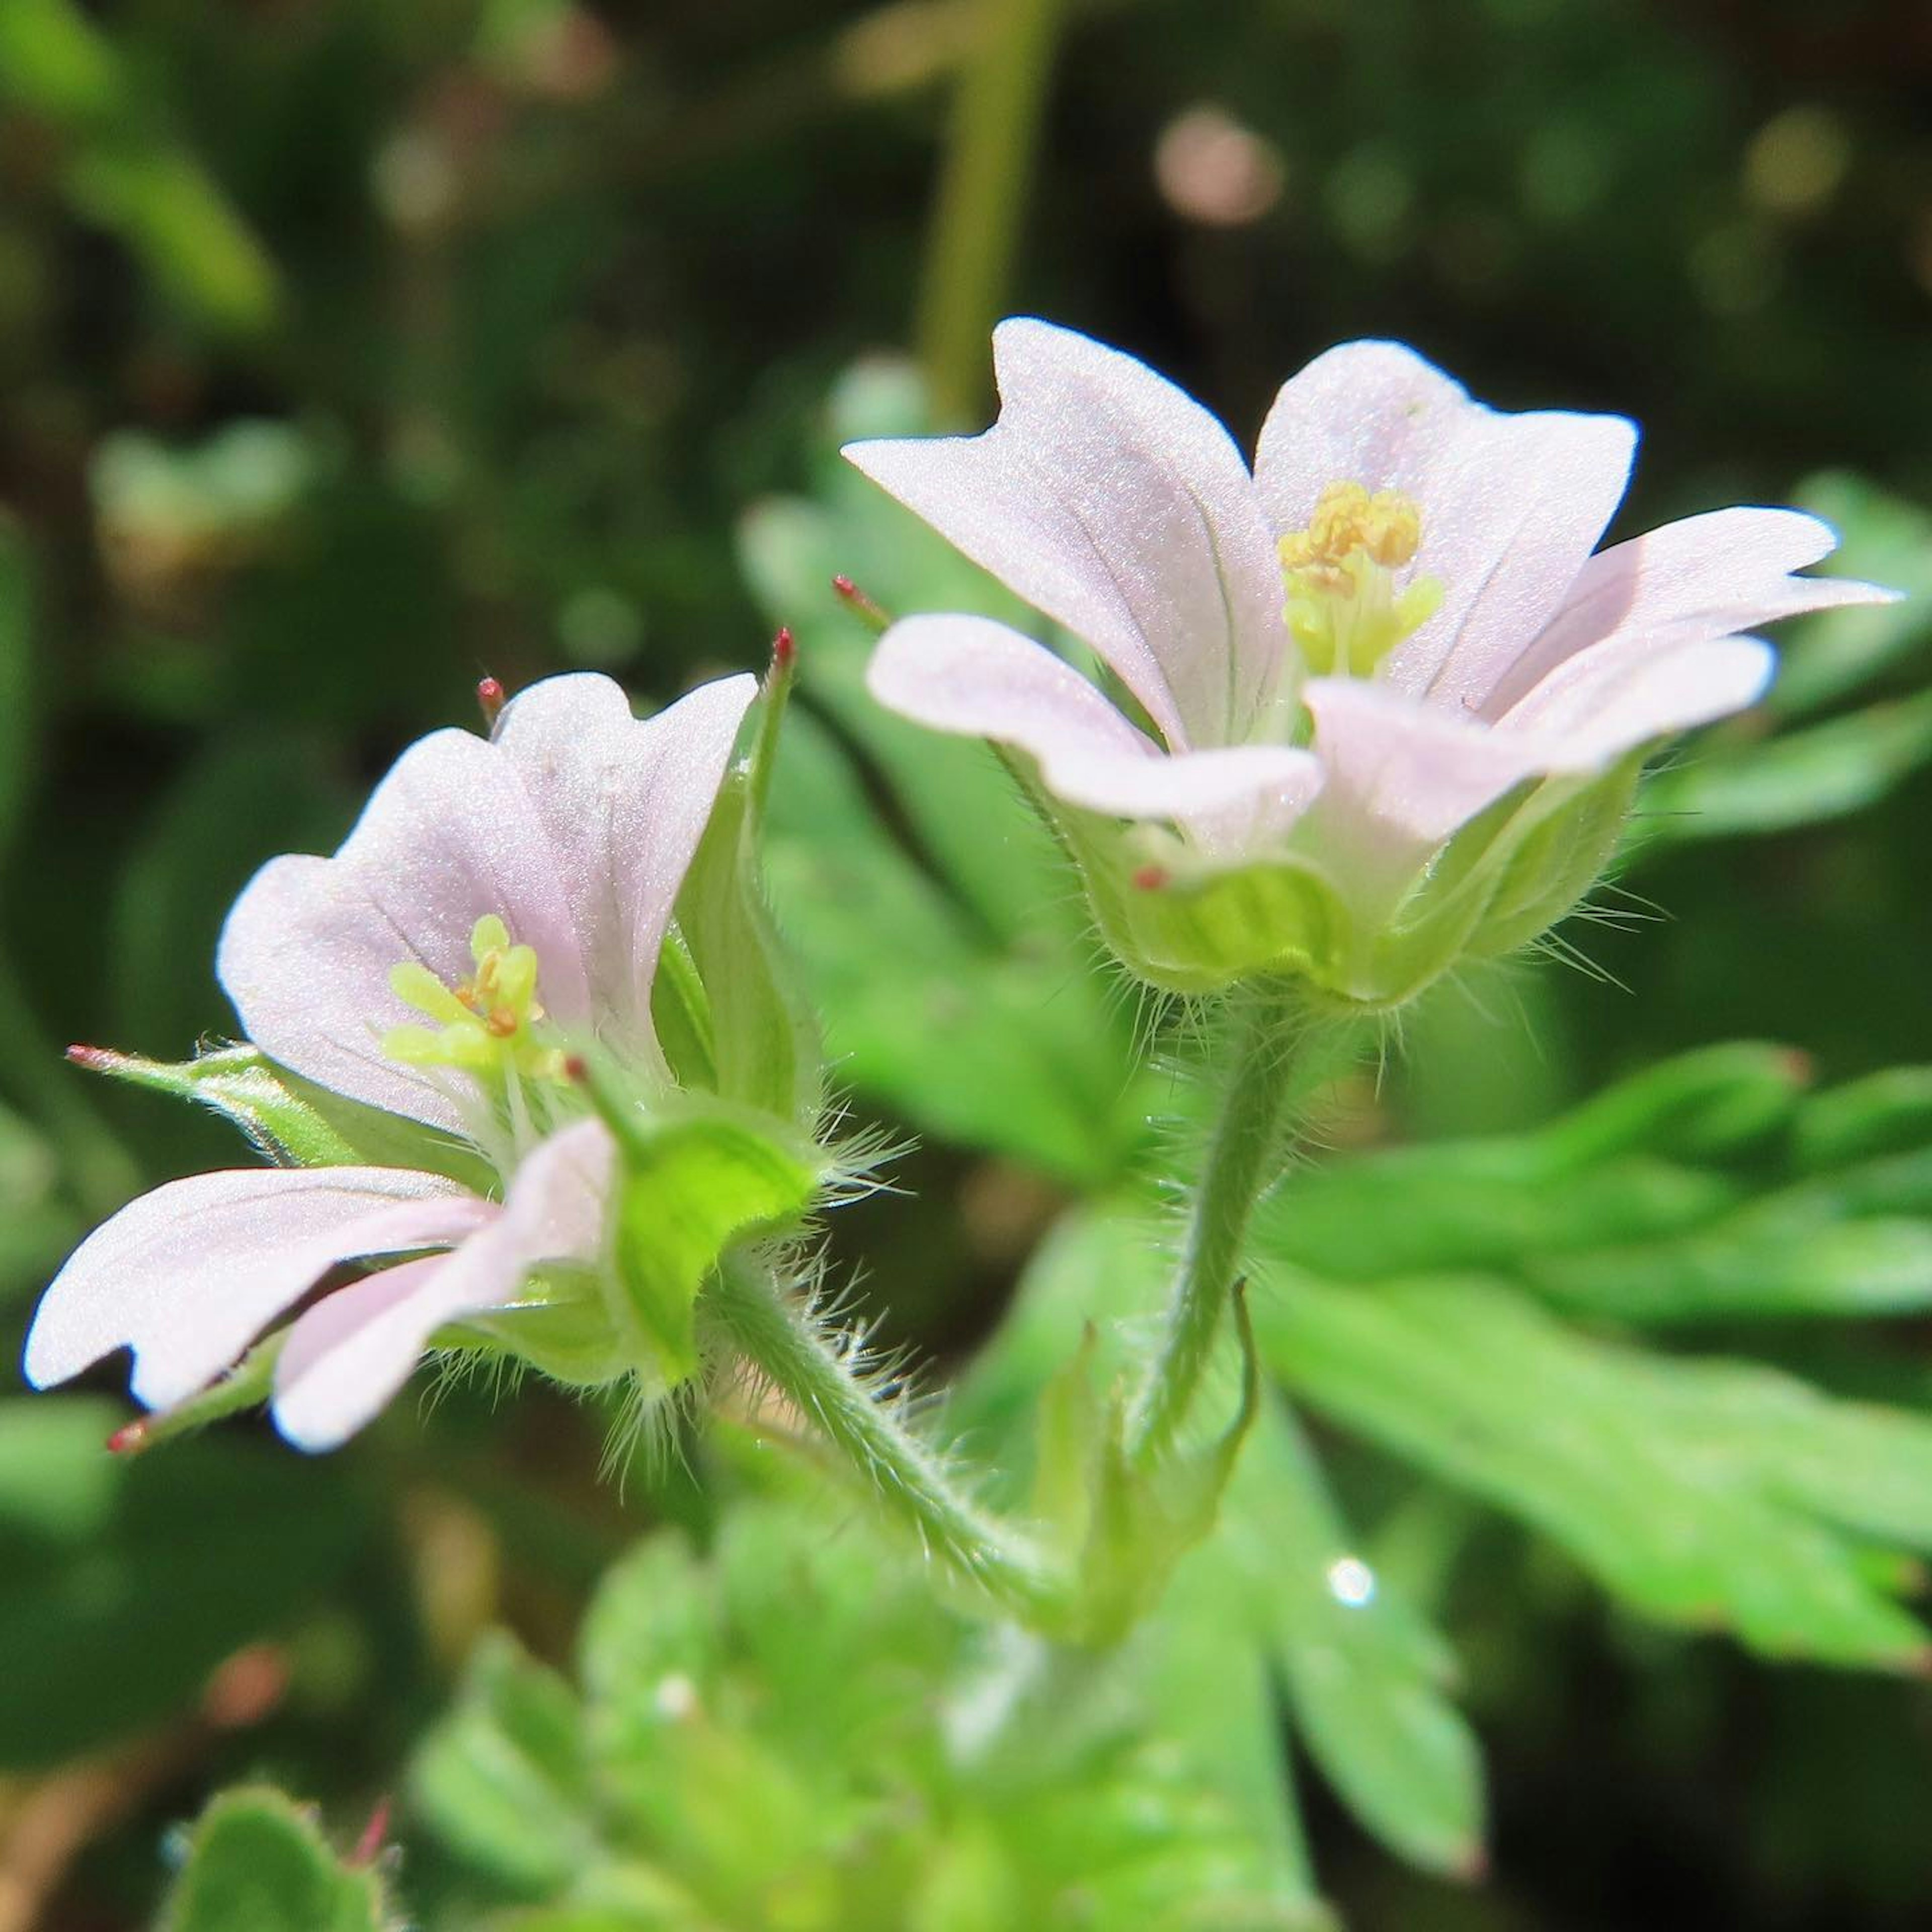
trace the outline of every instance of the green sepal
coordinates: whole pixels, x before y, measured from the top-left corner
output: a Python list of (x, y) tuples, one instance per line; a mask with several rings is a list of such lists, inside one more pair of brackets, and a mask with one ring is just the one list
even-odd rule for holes
[(602, 1388), (638, 1368), (634, 1352), (614, 1327), (602, 1272), (594, 1268), (559, 1262), (525, 1276), (514, 1307), (468, 1315), (442, 1338), (458, 1345), (479, 1336), (494, 1349), (507, 1352), (558, 1383), (578, 1388)]
[(1103, 1394), (1095, 1386), (1097, 1334), (1088, 1327), (1074, 1357), (1056, 1373), (1042, 1394), (1036, 1445), (1034, 1514), (1072, 1561), (1077, 1580), (1059, 1636), (1077, 1643), (1103, 1646), (1120, 1641), (1154, 1608), (1180, 1561), (1211, 1532), (1241, 1447), (1260, 1409), (1261, 1375), (1244, 1295), (1235, 1296), (1236, 1327), (1240, 1347), (1240, 1396), (1238, 1414), (1224, 1432), (1204, 1445), (1173, 1453), (1150, 1463), (1129, 1450), (1124, 1396), (1118, 1388)]
[(1246, 865), (1210, 868), (1149, 862), (1150, 848), (1138, 831), (1053, 798), (1040, 784), (1029, 760), (1010, 754), (1006, 760), (1078, 868), (1097, 926), (1111, 950), (1138, 976), (1166, 991), (1188, 996), (1215, 992), (1262, 975), (1297, 978), (1342, 1006), (1377, 1010), (1405, 1004), (1466, 958), (1503, 956), (1532, 941), (1574, 908), (1612, 857), (1636, 786), (1641, 760), (1634, 758), (1594, 779), (1555, 778), (1519, 788), (1457, 832), (1404, 897), (1389, 908), (1357, 904), (1346, 878), (1330, 875), (1317, 852), (1292, 845)]
[(757, 780), (751, 767), (740, 765), (725, 780), (678, 900), (676, 926), (701, 984), (711, 1061), (711, 1087), (721, 1098), (807, 1125), (816, 1118), (822, 1098), (823, 1059), (816, 1021), (786, 958), (764, 902), (757, 854)]
[(826, 1156), (803, 1133), (790, 1133), (769, 1114), (697, 1096), (684, 1096), (650, 1114), (630, 1104), (592, 1067), (584, 1075), (592, 1102), (617, 1141), (620, 1171), (613, 1216), (611, 1268), (606, 1286), (608, 1312), (634, 1366), (648, 1365), (670, 1387), (686, 1381), (699, 1367), (694, 1309), (702, 1286), (728, 1246), (749, 1237), (789, 1232), (803, 1221), (824, 1178)]
[(242, 1787), (217, 1796), (193, 1829), (188, 1858), (160, 1922), (160, 1932), (386, 1932), (401, 1922), (389, 1910), (378, 1870), (344, 1865), (324, 1840), (310, 1814), (279, 1792), (267, 1787)]
[(118, 1454), (144, 1453), (222, 1419), (266, 1402), (272, 1390), (274, 1366), (287, 1333), (282, 1330), (251, 1348), (241, 1360), (204, 1388), (170, 1408), (137, 1418), (116, 1432), (109, 1445)]
[(428, 1126), (338, 1095), (273, 1063), (253, 1046), (241, 1045), (209, 1051), (186, 1063), (170, 1064), (106, 1049), (74, 1048), (69, 1056), (86, 1069), (205, 1106), (235, 1124), (255, 1147), (279, 1164), (302, 1166), (369, 1166), (401, 1168), (444, 1174), (481, 1193), (493, 1190), (495, 1178), (481, 1156), (467, 1145)]

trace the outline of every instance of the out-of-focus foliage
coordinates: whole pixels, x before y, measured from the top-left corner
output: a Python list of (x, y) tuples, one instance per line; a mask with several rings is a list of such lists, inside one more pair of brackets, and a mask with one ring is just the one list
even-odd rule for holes
[[(1072, 1864), (1382, 1926), (1907, 1928), (1931, 1912), (1915, 1795), (1924, 1788), (1925, 1693), (1897, 1676), (1768, 1671), (1711, 1630), (1760, 1650), (1892, 1666), (1917, 1661), (1928, 1385), (1928, 156), (1909, 34), (1888, 0), (1749, 8), (1456, 0), (197, 8), (0, 0), (0, 1304), (11, 1338), (63, 1250), (136, 1187), (248, 1154), (226, 1124), (140, 1091), (232, 1024), (208, 971), (221, 914), (274, 852), (327, 849), (394, 748), (463, 716), (483, 672), (597, 664), (659, 698), (697, 674), (753, 664), (788, 622), (801, 652), (796, 710), (770, 806), (778, 922), (822, 1012), (855, 1120), (922, 1144), (891, 1171), (904, 1196), (839, 1217), (841, 1264), (864, 1257), (863, 1304), (956, 1382), (950, 1424), (1016, 1480), (1038, 1394), (1077, 1346), (1158, 1285), (1150, 1186), (1194, 1101), (1133, 1051), (1152, 1018), (1094, 970), (1068, 884), (994, 764), (871, 707), (863, 625), (830, 591), (835, 571), (890, 606), (1016, 614), (831, 454), (922, 419), (919, 386), (890, 351), (918, 337), (964, 412), (986, 375), (978, 318), (1042, 311), (1124, 344), (1208, 398), (1238, 430), (1308, 353), (1350, 334), (1413, 340), (1507, 405), (1627, 410), (1646, 431), (1620, 532), (1730, 500), (1803, 501), (1841, 526), (1844, 567), (1922, 594), (1789, 627), (1780, 689), (1759, 712), (1686, 748), (1647, 799), (1599, 918), (1566, 932), (1597, 976), (1550, 962), (1449, 988), (1412, 1018), (1408, 1053), (1342, 1096), (1328, 1137), (1270, 1210), (1250, 1304), (1279, 1387), (1216, 1538), (1090, 1702), (986, 1717), (1020, 1666), (874, 1550), (855, 1504), (789, 1521), (694, 1445), (599, 1483), (620, 1412), (457, 1383), (334, 1460), (295, 1462), (244, 1422), (128, 1464), (100, 1448), (125, 1409), (94, 1391), (0, 1403), (0, 1892), (24, 1926), (758, 1923), (743, 1887), (933, 1932), (1028, 1918)], [(965, 153), (959, 62), (1046, 103), (1038, 139)], [(245, 1061), (191, 1076), (255, 1132), (308, 1130)], [(414, 1752), (402, 1862), (350, 1866), (347, 1846)], [(70, 1038), (153, 1059), (133, 1085), (87, 1081), (58, 1058)], [(326, 1832), (256, 1789), (206, 1811), (238, 1778), (320, 1801)]]
[(1062, 1684), (1037, 1647), (946, 1614), (924, 1581), (848, 1522), (829, 1538), (807, 1495), (793, 1492), (782, 1504), (734, 1507), (716, 1546), (700, 1560), (674, 1532), (650, 1540), (610, 1573), (586, 1616), (577, 1664), (580, 1691), (502, 1637), (479, 1648), (454, 1708), (429, 1736), (415, 1766), (412, 1793), (417, 1810), (496, 1893), (529, 1902), (489, 1922), (510, 1932), (616, 1932), (647, 1924), (673, 1932), (789, 1927), (884, 1932), (1004, 1932), (1009, 1928), (1314, 1929), (1327, 1922), (1291, 1867), (1250, 1836), (1240, 1803), (1201, 1783), (1124, 1684), (1109, 1672)]

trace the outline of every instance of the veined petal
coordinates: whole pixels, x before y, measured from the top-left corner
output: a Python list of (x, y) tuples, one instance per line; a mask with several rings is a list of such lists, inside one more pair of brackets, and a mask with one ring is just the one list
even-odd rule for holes
[(472, 931), (485, 914), (502, 917), (513, 940), (536, 950), (543, 1004), (564, 1025), (584, 1024), (591, 1013), (584, 964), (550, 842), (512, 764), (489, 742), (468, 732), (446, 729), (411, 746), (382, 782), (334, 859), (291, 855), (269, 861), (246, 887), (224, 923), (218, 951), (218, 974), (249, 1038), (267, 1054), (305, 1076), (360, 1101), (458, 1132), (464, 1117), (448, 1090), (433, 1076), (389, 1058), (382, 1048), (385, 1034), (420, 1018), (391, 988), (392, 968), (415, 959), (447, 984), (469, 976)]
[(1540, 681), (1581, 651), (1605, 647), (1640, 653), (1671, 648), (1701, 638), (1738, 635), (1788, 616), (1838, 605), (1895, 601), (1895, 593), (1852, 580), (1801, 578), (1794, 574), (1828, 556), (1838, 542), (1830, 526), (1814, 517), (1788, 509), (1743, 506), (1724, 509), (1675, 522), (1594, 555), (1584, 565), (1552, 621), (1511, 661), (1502, 660), (1480, 706), (1484, 716), (1500, 717), (1533, 692)]
[(1523, 647), (1559, 607), (1624, 495), (1636, 442), (1635, 427), (1622, 417), (1562, 412), (1500, 412), (1473, 400), (1461, 386), (1412, 351), (1392, 342), (1345, 344), (1316, 358), (1282, 388), (1261, 433), (1256, 481), (1277, 532), (1305, 528), (1324, 485), (1346, 481), (1408, 495), (1420, 511), (1421, 541), (1412, 572), (1440, 582), (1438, 608), (1390, 657), (1386, 679), (1396, 690), (1457, 709)]
[(1047, 648), (995, 620), (970, 615), (937, 614), (909, 617), (893, 625), (880, 640), (867, 667), (867, 687), (880, 703), (913, 721), (954, 735), (986, 738), (1025, 749), (1042, 763), (1075, 752), (1106, 752), (1151, 759), (1160, 752), (1094, 686)]
[(545, 679), (521, 693), (502, 712), (494, 743), (521, 778), (544, 832), (579, 941), (593, 1010), (655, 1053), (650, 1006), (652, 983), (674, 902), (710, 815), (743, 718), (758, 691), (757, 680), (746, 674), (706, 683), (650, 719), (637, 719), (621, 687), (601, 674), (578, 674)]
[(192, 1394), (231, 1364), (261, 1330), (338, 1262), (459, 1242), (496, 1214), (496, 1207), (441, 1177), (393, 1168), (335, 1167), (215, 1172), (170, 1183), (131, 1202), (89, 1236), (68, 1260), (43, 1298), (26, 1342), (23, 1372), (36, 1388), (65, 1380), (120, 1347), (134, 1351), (133, 1393), (148, 1407), (164, 1408)]
[(1116, 817), (1179, 821), (1216, 843), (1286, 828), (1319, 785), (1319, 765), (1309, 754), (1283, 747), (1254, 745), (1168, 754), (1135, 728), (1090, 682), (1042, 646), (991, 620), (962, 615), (912, 617), (895, 625), (880, 642), (868, 669), (868, 688), (888, 707), (934, 728), (1012, 745), (1034, 758), (1047, 790), (1066, 802)]
[(614, 1148), (601, 1123), (586, 1120), (550, 1138), (519, 1168), (500, 1214), (450, 1254), (430, 1264), (406, 1263), (338, 1291), (303, 1315), (293, 1326), (277, 1363), (273, 1412), (283, 1435), (300, 1448), (317, 1451), (336, 1446), (371, 1420), (403, 1386), (436, 1330), (465, 1315), (513, 1304), (529, 1272), (546, 1262), (595, 1260), (602, 1252)]
[(1583, 766), (1607, 764), (1623, 753), (1734, 713), (1756, 701), (1772, 682), (1776, 655), (1763, 640), (1724, 636), (1663, 645), (1646, 652), (1626, 650), (1613, 638), (1570, 658), (1503, 716), (1492, 733), (1498, 738), (1525, 737), (1547, 746), (1561, 745), (1568, 762)]
[(1435, 712), (1391, 690), (1353, 680), (1312, 680), (1303, 694), (1315, 723), (1314, 748), (1326, 774), (1322, 793), (1304, 822), (1309, 846), (1352, 897), (1394, 901), (1450, 836), (1524, 779), (1566, 766), (1540, 735), (1510, 734)]
[(1221, 424), (1180, 391), (1133, 358), (1072, 332), (1026, 318), (1001, 322), (993, 336), (1000, 416), (979, 437), (857, 442), (844, 452), (859, 468), (1039, 609), (1096, 648), (1176, 750), (1228, 742), (1240, 735), (1253, 705), (1274, 686), (1287, 638), (1281, 614), (1284, 595), (1272, 538), (1242, 456)]

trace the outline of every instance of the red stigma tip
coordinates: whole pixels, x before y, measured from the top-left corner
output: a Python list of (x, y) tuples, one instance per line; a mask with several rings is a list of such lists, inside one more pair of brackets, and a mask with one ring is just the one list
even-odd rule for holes
[(388, 1834), (392, 1813), (392, 1799), (386, 1795), (378, 1800), (347, 1861), (352, 1868), (364, 1868), (374, 1863), (381, 1852)]
[(881, 632), (890, 625), (890, 615), (849, 576), (842, 573), (832, 578), (832, 586), (836, 593), (857, 615), (876, 631)]
[(493, 725), (506, 701), (507, 694), (502, 682), (494, 676), (486, 676), (479, 681), (476, 688), (476, 697), (486, 722)]
[(566, 1057), (563, 1063), (563, 1071), (567, 1078), (574, 1084), (582, 1084), (588, 1079), (590, 1070), (586, 1060), (581, 1055), (573, 1054)]
[(135, 1418), (117, 1429), (106, 1439), (106, 1447), (110, 1454), (121, 1455), (137, 1453), (146, 1446), (149, 1424), (146, 1418)]
[(1170, 875), (1166, 868), (1156, 863), (1142, 866), (1132, 874), (1132, 883), (1137, 889), (1150, 891), (1160, 890), (1169, 882)]
[(796, 654), (795, 640), (789, 627), (782, 626), (776, 633), (772, 646), (772, 657), (775, 665), (780, 669), (789, 668), (795, 661)]

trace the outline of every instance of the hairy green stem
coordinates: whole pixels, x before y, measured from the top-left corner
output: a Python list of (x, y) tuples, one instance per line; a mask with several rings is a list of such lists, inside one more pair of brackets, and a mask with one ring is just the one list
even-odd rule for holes
[(891, 1516), (916, 1534), (928, 1554), (1029, 1624), (1052, 1623), (1066, 1604), (1066, 1591), (1042, 1552), (1016, 1529), (986, 1510), (965, 1493), (934, 1449), (908, 1427), (901, 1415), (854, 1372), (838, 1343), (789, 1287), (753, 1255), (738, 1252), (724, 1258), (704, 1299), (735, 1348), (838, 1449)]
[(1245, 1244), (1256, 1204), (1280, 1174), (1291, 1121), (1310, 1082), (1315, 1043), (1333, 1034), (1310, 1013), (1304, 996), (1289, 982), (1262, 981), (1238, 994), (1231, 1038), (1225, 1043), (1226, 1079), (1195, 1186), (1184, 1246), (1168, 1306), (1162, 1340), (1128, 1420), (1126, 1444), (1130, 1456), (1144, 1465), (1157, 1460), (1172, 1447), (1196, 1396), (1239, 1277)]

